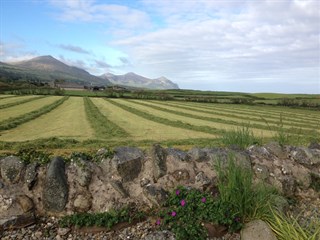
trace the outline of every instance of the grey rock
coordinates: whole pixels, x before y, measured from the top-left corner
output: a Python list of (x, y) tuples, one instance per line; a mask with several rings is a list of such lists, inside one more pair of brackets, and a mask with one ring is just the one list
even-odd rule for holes
[(119, 192), (122, 197), (127, 198), (129, 196), (127, 192), (124, 188), (122, 182), (118, 180), (111, 180), (110, 183), (113, 188), (118, 192)]
[(309, 168), (311, 168), (320, 164), (320, 150), (316, 149), (311, 149), (303, 147), (298, 147), (300, 148), (296, 148), (291, 151), (291, 156), (296, 162), (305, 166)]
[(88, 212), (86, 211), (90, 210), (92, 204), (92, 200), (91, 196), (87, 195), (80, 194), (78, 195), (77, 195), (75, 199), (73, 204), (76, 211), (81, 212)]
[(57, 233), (58, 235), (63, 236), (67, 235), (71, 230), (70, 228), (58, 228)]
[(32, 211), (34, 208), (34, 204), (32, 199), (25, 195), (18, 195), (15, 200), (16, 200), (16, 201), (19, 205), (21, 208), (24, 214), (25, 213)]
[(146, 178), (142, 178), (140, 181), (140, 186), (143, 187), (150, 183), (150, 180)]
[(117, 171), (120, 176), (123, 180), (124, 181), (130, 181), (136, 178), (140, 174), (142, 166), (143, 153), (140, 149), (131, 147), (119, 147), (115, 149), (115, 154), (112, 160), (112, 163), (114, 167)]
[(208, 159), (207, 153), (203, 150), (199, 148), (192, 148), (192, 149), (188, 151), (188, 155), (189, 155), (191, 160), (194, 161), (200, 162), (207, 161)]
[(66, 177), (65, 172), (65, 167), (64, 160), (60, 157), (54, 157), (50, 163), (47, 172), (44, 184), (43, 193), (43, 204), (45, 209), (49, 211), (55, 212), (59, 212), (63, 211), (67, 202), (68, 194), (68, 186)]
[(9, 156), (2, 159), (1, 164), (1, 175), (5, 183), (14, 184), (19, 182), (21, 175), (22, 172), (24, 168), (24, 163), (18, 157), (14, 156)]
[(153, 146), (152, 151), (152, 155), (153, 171), (154, 179), (157, 180), (161, 177), (165, 175), (167, 171), (166, 162), (167, 153), (166, 152), (159, 144), (157, 144)]
[(196, 175), (195, 180), (197, 184), (198, 182), (201, 186), (205, 185), (207, 185), (211, 184), (211, 180), (205, 175), (203, 171), (201, 171)]
[(165, 231), (156, 231), (149, 234), (142, 239), (144, 240), (174, 240), (176, 239), (173, 233), (169, 231), (163, 230)]
[(295, 179), (291, 176), (285, 176), (281, 178), (280, 179), (280, 180), (282, 184), (282, 190), (283, 194), (287, 197), (293, 197), (295, 194), (297, 186)]
[(271, 229), (268, 224), (261, 220), (254, 220), (254, 221), (247, 223), (241, 231), (241, 240), (277, 240), (276, 236), (275, 235)]
[(179, 169), (175, 171), (172, 174), (173, 178), (178, 182), (186, 181), (190, 179), (190, 174), (188, 170), (184, 169)]
[(279, 158), (285, 157), (286, 154), (282, 147), (279, 143), (275, 142), (271, 142), (267, 144), (266, 143), (265, 147), (268, 151), (269, 152)]
[(25, 176), (25, 181), (29, 190), (31, 190), (35, 184), (37, 180), (38, 173), (37, 170), (39, 166), (39, 164), (37, 163), (32, 163), (28, 165), (27, 166)]
[(311, 149), (316, 149), (320, 150), (320, 144), (316, 142), (314, 142), (310, 143), (311, 144), (307, 147)]
[(179, 149), (172, 148), (168, 148), (167, 151), (167, 159), (170, 158), (179, 159), (177, 160), (184, 161), (190, 161), (191, 158), (190, 157), (187, 153)]
[(269, 171), (268, 167), (264, 165), (256, 164), (253, 168), (253, 170), (257, 178), (263, 180), (267, 180), (269, 176)]
[(103, 155), (107, 154), (108, 150), (104, 148), (100, 148), (97, 152), (96, 155)]
[(26, 213), (26, 214), (14, 216), (11, 216), (7, 218), (4, 218), (0, 219), (0, 231), (1, 229), (5, 230), (12, 229), (17, 229), (26, 227), (31, 225), (35, 223), (36, 220), (35, 217), (34, 213)]
[(78, 182), (80, 186), (84, 187), (88, 187), (91, 181), (92, 175), (92, 171), (90, 166), (88, 162), (89, 161), (81, 160), (83, 159), (78, 159), (75, 163), (75, 164), (77, 171), (77, 182)]
[(146, 198), (156, 206), (161, 206), (166, 200), (168, 196), (168, 194), (160, 187), (154, 186), (156, 185), (149, 184), (143, 188), (143, 193)]

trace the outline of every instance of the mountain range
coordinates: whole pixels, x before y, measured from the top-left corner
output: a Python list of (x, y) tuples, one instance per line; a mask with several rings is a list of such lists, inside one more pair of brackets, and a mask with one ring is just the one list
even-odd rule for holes
[(11, 63), (6, 63), (0, 62), (0, 79), (6, 79), (12, 81), (22, 79), (36, 81), (51, 82), (57, 80), (63, 80), (67, 82), (71, 82), (83, 85), (118, 85), (142, 88), (157, 89), (179, 89), (178, 85), (170, 81), (169, 79), (162, 77), (155, 79), (150, 79), (131, 72), (123, 75), (114, 75), (110, 73), (106, 73), (100, 76), (95, 76), (80, 68), (68, 65), (58, 60), (51, 56), (40, 56), (29, 60)]

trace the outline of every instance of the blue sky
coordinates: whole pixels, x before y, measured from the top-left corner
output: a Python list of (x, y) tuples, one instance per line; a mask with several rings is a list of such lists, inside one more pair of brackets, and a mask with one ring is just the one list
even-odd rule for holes
[(97, 76), (107, 72), (122, 74), (131, 71), (150, 78), (164, 76), (179, 84), (180, 88), (208, 90), (255, 92), (312, 93), (320, 93), (320, 2), (315, 0), (145, 0), (23, 0), (0, 0), (0, 61), (9, 62), (24, 60), (41, 55), (50, 55), (70, 65), (80, 67)]

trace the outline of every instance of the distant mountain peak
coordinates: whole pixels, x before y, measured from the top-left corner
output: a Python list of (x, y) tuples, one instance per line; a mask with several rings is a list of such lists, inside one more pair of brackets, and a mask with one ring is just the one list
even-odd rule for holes
[(100, 77), (104, 79), (108, 79), (110, 81), (114, 84), (117, 84), (127, 86), (143, 88), (156, 89), (179, 89), (178, 85), (174, 83), (168, 79), (162, 76), (162, 77), (154, 79), (151, 79), (137, 74), (133, 72), (128, 72), (128, 73), (121, 75), (115, 75), (110, 73), (106, 73), (100, 76)]

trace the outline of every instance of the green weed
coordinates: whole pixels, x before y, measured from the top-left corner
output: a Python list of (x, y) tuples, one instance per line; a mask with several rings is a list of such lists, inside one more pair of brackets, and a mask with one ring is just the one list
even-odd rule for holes
[(239, 127), (235, 129), (228, 131), (225, 132), (222, 136), (221, 140), (224, 145), (229, 146), (237, 146), (241, 148), (241, 149), (245, 149), (250, 146), (256, 144), (262, 144), (262, 139), (255, 136), (248, 126), (242, 126), (244, 127)]

